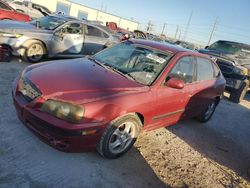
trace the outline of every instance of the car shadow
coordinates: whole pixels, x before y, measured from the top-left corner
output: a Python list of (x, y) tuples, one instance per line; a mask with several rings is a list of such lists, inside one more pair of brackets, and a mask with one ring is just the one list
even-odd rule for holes
[(197, 151), (206, 157), (220, 164), (229, 168), (235, 172), (240, 176), (244, 178), (249, 181), (249, 176), (246, 174), (250, 167), (250, 141), (249, 143), (250, 128), (249, 124), (250, 120), (250, 109), (239, 104), (233, 103), (227, 100), (223, 100), (220, 102), (224, 105), (219, 104), (212, 118), (206, 123), (200, 123), (194, 120), (185, 120), (180, 122), (174, 126), (166, 127), (166, 129), (174, 134), (184, 141)]
[[(16, 124), (20, 127), (18, 135), (14, 133), (20, 144), (24, 144), (24, 140), (20, 141), (20, 137), (25, 136), (29, 142), (25, 143), (25, 146), (20, 147), (20, 145), (16, 143), (11, 144), (0, 138), (0, 151), (0, 172), (0, 186), (5, 185), (8, 187), (20, 183), (21, 180), (32, 187), (113, 187), (139, 187), (143, 188), (152, 187), (165, 188), (170, 186), (160, 180), (148, 163), (140, 153), (139, 150), (134, 147), (125, 155), (117, 159), (111, 160), (103, 158), (96, 152), (74, 153), (65, 153), (57, 150), (45, 144), (38, 139), (29, 131), (23, 126)], [(4, 124), (0, 124), (0, 128)]]

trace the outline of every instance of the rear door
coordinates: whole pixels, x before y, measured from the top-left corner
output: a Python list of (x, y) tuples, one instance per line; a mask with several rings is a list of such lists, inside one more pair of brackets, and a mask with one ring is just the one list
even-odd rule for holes
[(196, 101), (197, 99), (196, 110), (199, 112), (206, 109), (207, 105), (213, 101), (216, 97), (216, 74), (214, 70), (213, 63), (209, 59), (201, 57), (196, 57), (197, 71), (197, 79), (196, 77), (197, 86)]
[(87, 55), (91, 55), (96, 53), (104, 49), (105, 45), (108, 41), (109, 39), (109, 35), (108, 35), (100, 29), (97, 27), (90, 25), (86, 25), (85, 30), (86, 31), (85, 34), (84, 48), (83, 53)]
[(54, 52), (55, 54), (70, 55), (77, 55), (81, 54), (83, 49), (84, 43), (84, 37), (83, 28), (83, 24), (79, 22), (70, 22), (72, 23), (68, 23), (61, 27), (56, 31), (55, 32), (52, 38), (52, 40), (56, 41), (53, 44), (52, 42)]

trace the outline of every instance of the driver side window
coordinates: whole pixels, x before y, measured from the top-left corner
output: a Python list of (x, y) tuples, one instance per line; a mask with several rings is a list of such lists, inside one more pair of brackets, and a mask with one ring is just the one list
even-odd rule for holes
[(190, 56), (187, 56), (183, 57), (179, 60), (178, 61), (175, 65), (170, 72), (169, 76), (168, 77), (172, 78), (176, 78), (180, 79), (184, 81), (184, 83), (191, 83), (193, 82), (194, 72), (195, 65), (194, 64), (193, 58)]

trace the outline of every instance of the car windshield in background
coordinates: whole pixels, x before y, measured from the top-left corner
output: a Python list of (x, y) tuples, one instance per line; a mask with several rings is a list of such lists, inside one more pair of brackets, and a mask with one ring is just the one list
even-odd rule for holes
[(39, 23), (39, 27), (43, 29), (52, 30), (56, 29), (59, 26), (66, 22), (67, 21), (63, 19), (58, 17), (48, 16), (44, 16), (46, 17), (42, 17), (36, 20), (31, 21), (30, 23), (34, 25), (36, 25), (37, 20)]
[(172, 54), (165, 53), (157, 50), (145, 48), (145, 46), (141, 46), (135, 45), (132, 42), (128, 41), (127, 42), (121, 43), (111, 48), (109, 48), (93, 56), (93, 59), (107, 67), (111, 68), (114, 70), (118, 71), (126, 76), (130, 77), (137, 82), (142, 83), (140, 84), (148, 85), (152, 84), (167, 64), (171, 58)]
[(224, 41), (219, 41), (213, 44), (209, 47), (207, 48), (210, 50), (215, 50), (223, 52), (227, 54), (237, 55), (236, 56), (236, 58), (250, 58), (250, 47), (249, 45), (245, 45), (238, 43), (240, 44)]

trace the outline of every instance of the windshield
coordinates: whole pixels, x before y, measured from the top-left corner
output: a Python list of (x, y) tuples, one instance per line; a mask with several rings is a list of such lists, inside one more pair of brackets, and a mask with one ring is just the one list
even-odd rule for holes
[(227, 54), (231, 54), (236, 56), (238, 58), (250, 58), (250, 46), (238, 43), (234, 43), (225, 41), (220, 41), (216, 42), (207, 48), (210, 50), (215, 50), (223, 52)]
[(66, 22), (67, 21), (62, 18), (50, 16), (44, 16), (46, 17), (42, 17), (36, 20), (31, 21), (30, 23), (34, 25), (36, 25), (37, 20), (39, 23), (39, 27), (43, 29), (52, 30), (56, 29), (59, 26)]
[(149, 85), (153, 83), (153, 82), (158, 76), (162, 71), (169, 61), (172, 55), (164, 52), (153, 49), (147, 48), (145, 46), (141, 46), (134, 44), (130, 41), (126, 41), (115, 46), (107, 49), (93, 56), (93, 59), (104, 65), (115, 69), (126, 76), (130, 77), (137, 82), (145, 85)]

